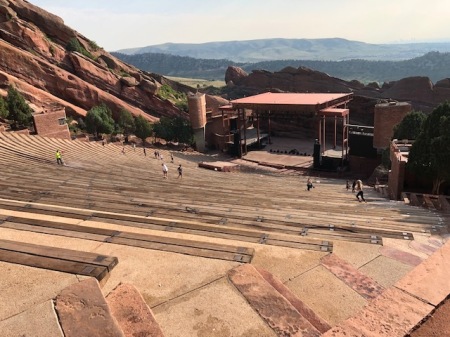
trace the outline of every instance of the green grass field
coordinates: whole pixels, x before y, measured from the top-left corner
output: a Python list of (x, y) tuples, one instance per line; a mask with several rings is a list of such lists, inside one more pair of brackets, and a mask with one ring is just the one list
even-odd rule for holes
[(196, 88), (197, 88), (198, 85), (200, 88), (211, 86), (219, 88), (225, 86), (225, 82), (223, 81), (215, 80), (215, 81), (200, 79), (189, 78), (173, 77), (165, 76), (171, 80)]

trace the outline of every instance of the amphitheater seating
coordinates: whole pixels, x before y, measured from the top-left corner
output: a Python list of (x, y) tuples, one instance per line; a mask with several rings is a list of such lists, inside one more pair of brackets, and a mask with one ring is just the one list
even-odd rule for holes
[[(0, 180), (0, 234), (1, 228), (109, 243), (142, 249), (155, 250), (241, 263), (252, 263), (256, 246), (271, 246), (329, 254), (333, 252), (336, 241), (382, 247), (385, 239), (412, 242), (418, 234), (438, 235), (447, 233), (447, 223), (437, 211), (434, 199), (422, 199), (429, 208), (415, 207), (399, 202), (390, 202), (370, 189), (366, 189), (367, 203), (360, 203), (345, 187), (345, 180), (313, 176), (315, 188), (311, 191), (306, 190), (306, 177), (290, 171), (282, 175), (276, 166), (264, 172), (253, 166), (238, 172), (221, 172), (199, 168), (198, 162), (217, 161), (217, 157), (191, 153), (173, 152), (174, 163), (166, 162), (169, 167), (168, 179), (163, 179), (161, 167), (162, 161), (154, 158), (152, 149), (148, 147), (145, 155), (142, 147), (126, 146), (122, 154), (122, 145), (54, 139), (10, 133), (0, 133), (0, 155), (2, 159), (2, 172)], [(56, 165), (55, 150), (61, 150), (65, 165)], [(135, 228), (153, 230), (159, 234), (136, 234)], [(180, 163), (183, 167), (183, 179), (177, 179), (176, 169)], [(75, 255), (97, 259), (80, 249)], [(166, 159), (171, 157), (168, 149), (158, 149)], [(119, 225), (131, 230), (109, 229), (109, 225)], [(195, 239), (182, 238), (184, 234), (192, 235)], [(344, 270), (350, 270), (349, 264), (343, 262)], [(105, 261), (114, 261), (113, 257), (105, 257)], [(11, 244), (20, 246), (19, 240)], [(332, 268), (323, 262), (324, 268)], [(110, 271), (112, 264), (105, 267)]]

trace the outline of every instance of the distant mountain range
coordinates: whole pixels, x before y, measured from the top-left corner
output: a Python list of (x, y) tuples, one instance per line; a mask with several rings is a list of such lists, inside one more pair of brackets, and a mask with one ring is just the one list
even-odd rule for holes
[(239, 41), (212, 42), (197, 44), (175, 43), (168, 43), (138, 48), (124, 49), (116, 51), (122, 54), (132, 55), (148, 53), (159, 53), (203, 59), (225, 59), (236, 62), (252, 63), (273, 60), (309, 60), (338, 61), (358, 59), (380, 61), (386, 61), (405, 60), (421, 56), (431, 51), (450, 52), (450, 42), (436, 43), (379, 44), (372, 44), (338, 38), (316, 39), (278, 39), (267, 39)]
[(178, 56), (160, 53), (150, 53), (129, 55), (115, 52), (113, 55), (125, 62), (133, 65), (142, 70), (167, 76), (190, 78), (198, 78), (212, 80), (223, 80), (229, 65), (238, 66), (248, 73), (254, 70), (264, 70), (275, 72), (287, 67), (305, 67), (326, 73), (334, 77), (349, 81), (356, 80), (364, 83), (376, 82), (380, 83), (395, 81), (406, 77), (421, 76), (429, 77), (434, 83), (444, 78), (450, 78), (450, 53), (434, 52), (429, 52), (424, 55), (407, 60), (387, 61), (378, 61), (358, 59), (341, 61), (301, 60), (276, 60), (251, 63), (236, 62), (225, 59), (200, 59), (184, 56)]

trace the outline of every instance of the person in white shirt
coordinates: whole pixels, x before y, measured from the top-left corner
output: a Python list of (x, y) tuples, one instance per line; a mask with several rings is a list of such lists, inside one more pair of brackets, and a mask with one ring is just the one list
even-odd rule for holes
[(162, 165), (163, 178), (166, 179), (168, 178), (168, 168), (166, 164), (164, 162)]

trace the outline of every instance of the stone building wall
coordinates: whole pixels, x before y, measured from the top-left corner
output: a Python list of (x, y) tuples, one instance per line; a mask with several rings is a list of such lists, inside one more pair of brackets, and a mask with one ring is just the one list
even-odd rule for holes
[(39, 136), (57, 138), (66, 139), (70, 139), (70, 134), (68, 126), (66, 122), (66, 114), (64, 108), (59, 110), (39, 113), (33, 115), (36, 132)]
[(405, 171), (407, 160), (402, 154), (397, 146), (396, 142), (392, 141), (390, 145), (390, 151), (391, 169), (389, 173), (388, 179), (389, 197), (395, 200), (399, 200), (403, 191), (405, 179)]
[(408, 112), (409, 112), (413, 109), (409, 103), (401, 102), (390, 102), (388, 103), (376, 104), (374, 112), (374, 135), (373, 144), (374, 148), (380, 149), (384, 149), (389, 147), (393, 134), (393, 130), (395, 126), (401, 122)]

